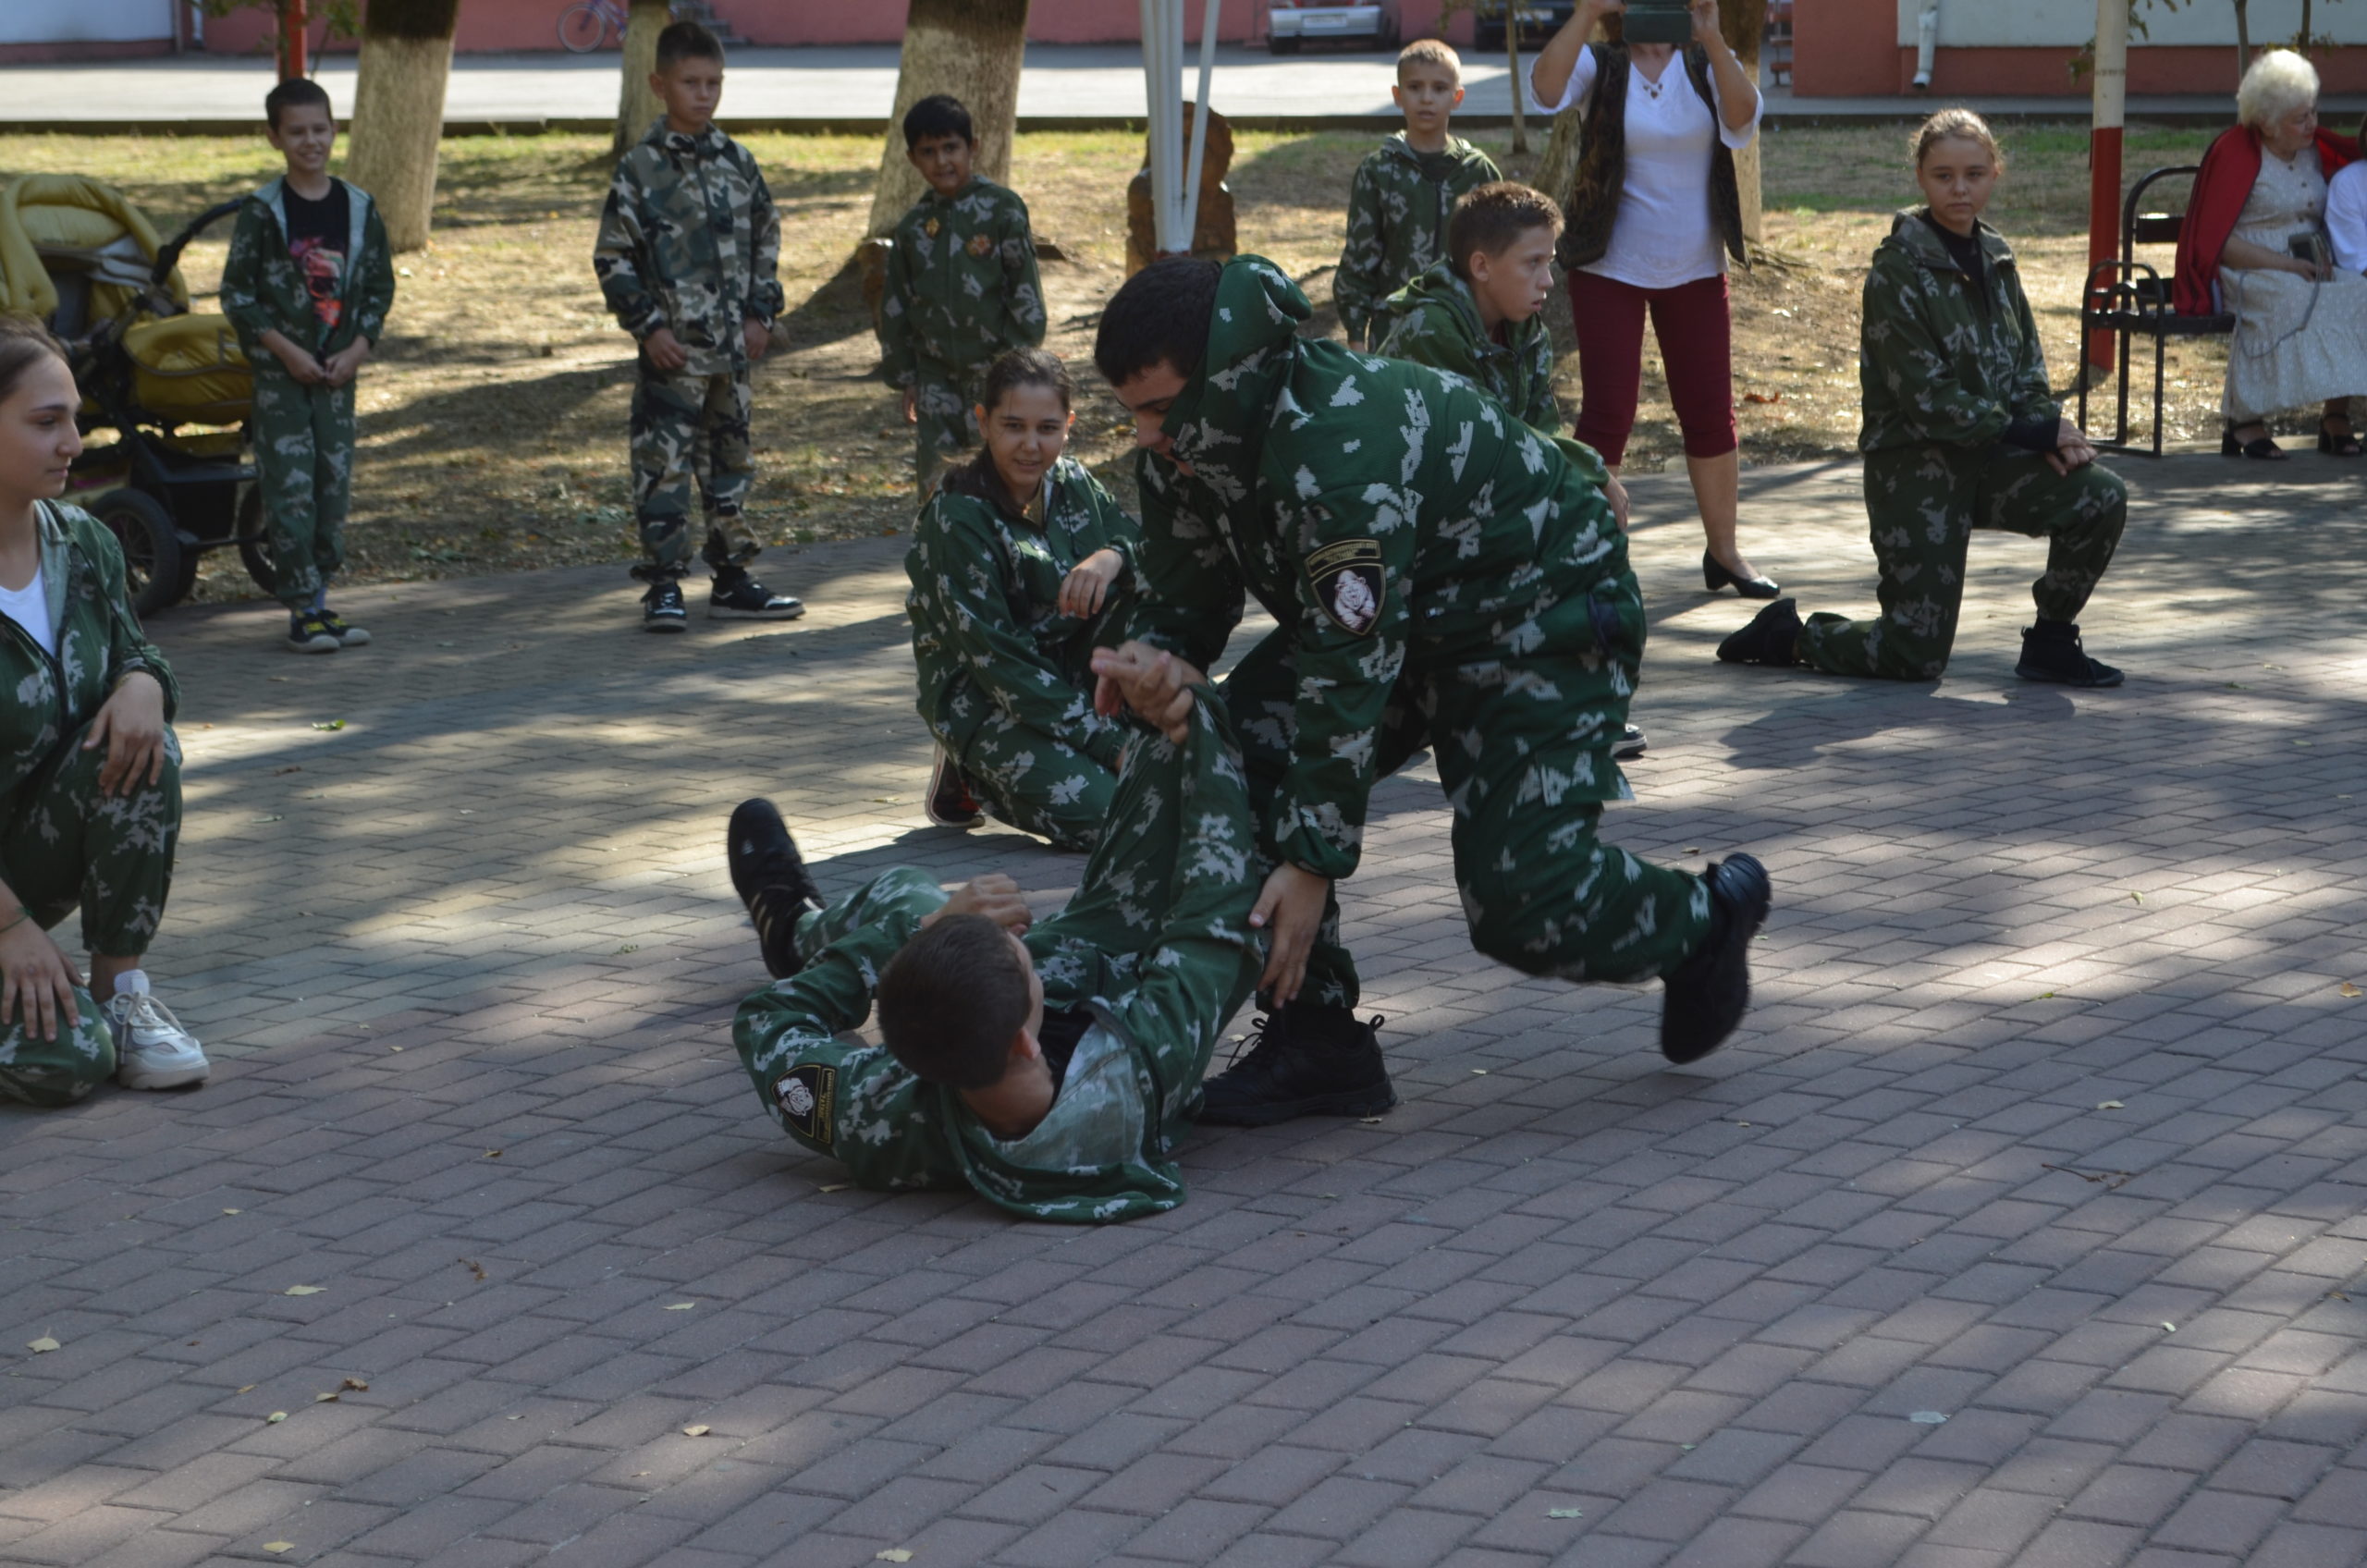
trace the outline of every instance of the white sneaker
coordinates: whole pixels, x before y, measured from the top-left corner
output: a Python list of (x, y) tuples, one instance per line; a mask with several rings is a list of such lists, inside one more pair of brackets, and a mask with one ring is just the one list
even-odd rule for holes
[(104, 1004), (117, 1041), (119, 1065), (117, 1079), (124, 1088), (160, 1089), (193, 1086), (206, 1082), (211, 1069), (198, 1041), (151, 992), (144, 974), (133, 976), (133, 989), (116, 993)]

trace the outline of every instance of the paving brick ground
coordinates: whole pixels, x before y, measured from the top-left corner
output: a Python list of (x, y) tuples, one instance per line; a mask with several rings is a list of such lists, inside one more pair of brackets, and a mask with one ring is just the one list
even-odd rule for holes
[[(772, 793), (838, 888), (892, 863), (1011, 871), (1056, 903), (1078, 867), (1016, 837), (926, 828), (894, 540), (821, 547), (769, 571), (816, 606), (804, 624), (642, 637), (621, 577), (572, 571), (353, 594), (381, 643), (328, 660), (284, 658), (264, 609), (174, 612), (155, 626), (184, 673), (191, 818), (171, 921), (153, 964), (221, 1061), (195, 1095), (105, 1094), (67, 1113), (0, 1112), (0, 1560), (11, 1564), (1255, 1564), (1798, 1568), (2335, 1568), (2367, 1556), (2367, 1005), (2339, 988), (2366, 978), (2361, 484), (2355, 465), (2127, 464), (2145, 498), (2087, 631), (2132, 677), (2124, 691), (2069, 694), (2010, 677), (2037, 545), (1982, 538), (1957, 665), (1936, 691), (1717, 668), (1708, 650), (1746, 611), (1690, 586), (1698, 537), (1677, 521), (1638, 529), (1657, 634), (1638, 715), (1653, 737), (1618, 839), (1674, 861), (1749, 846), (1777, 878), (1754, 1018), (1729, 1050), (1679, 1073), (1652, 1051), (1655, 992), (1527, 982), (1469, 952), (1450, 891), (1445, 814), (1426, 774), (1386, 784), (1349, 912), (1406, 1104), (1379, 1125), (1317, 1123), (1196, 1138), (1184, 1209), (1117, 1231), (1024, 1226), (958, 1196), (867, 1196), (771, 1131), (729, 1052), (727, 1017), (762, 974), (723, 874), (719, 826), (741, 796)], [(1751, 475), (1753, 553), (1816, 606), (1870, 599), (1853, 475), (1821, 467)], [(1638, 484), (1643, 517), (1674, 515), (1667, 480)]]

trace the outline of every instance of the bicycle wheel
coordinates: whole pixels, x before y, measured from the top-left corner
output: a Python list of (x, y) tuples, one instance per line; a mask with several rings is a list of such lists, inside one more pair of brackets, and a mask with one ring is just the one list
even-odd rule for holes
[(562, 46), (570, 52), (580, 54), (593, 52), (600, 46), (607, 30), (607, 18), (601, 7), (587, 1), (570, 6), (561, 13), (558, 22), (558, 35)]

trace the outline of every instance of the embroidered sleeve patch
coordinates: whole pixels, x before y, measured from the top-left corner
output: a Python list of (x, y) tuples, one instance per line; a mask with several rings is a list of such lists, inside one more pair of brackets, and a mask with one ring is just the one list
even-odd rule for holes
[(1353, 636), (1371, 634), (1380, 617), (1386, 586), (1381, 548), (1376, 539), (1361, 538), (1335, 542), (1316, 551), (1306, 558), (1308, 580), (1316, 603), (1326, 618)]
[(828, 1147), (834, 1144), (833, 1116), (837, 1069), (828, 1065), (807, 1063), (796, 1067), (775, 1082), (774, 1093), (785, 1122), (796, 1133)]

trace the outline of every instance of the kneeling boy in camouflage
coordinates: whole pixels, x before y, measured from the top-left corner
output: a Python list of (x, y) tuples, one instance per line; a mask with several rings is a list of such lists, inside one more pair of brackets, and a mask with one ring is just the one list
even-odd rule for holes
[[(895, 869), (826, 907), (770, 802), (751, 800), (733, 814), (728, 851), (733, 876), (778, 982), (742, 1003), (733, 1039), (761, 1099), (798, 1144), (842, 1161), (861, 1186), (886, 1190), (968, 1187), (1020, 1218), (1076, 1222), (1118, 1220), (1174, 1208), (1185, 1194), (1171, 1145), (1199, 1106), (1200, 1082), (1220, 1028), (1250, 995), (1265, 953), (1247, 919), (1261, 876), (1241, 762), (1221, 702), (1170, 699), (1162, 686), (1163, 730), (1139, 732), (1129, 746), (1108, 828), (1066, 910), (1035, 925), (1009, 877), (979, 877), (948, 899), (928, 873)], [(1171, 679), (1171, 660), (1136, 647), (1099, 654), (1095, 667), (1124, 691)], [(876, 997), (884, 1047), (841, 1038), (862, 1024)]]

